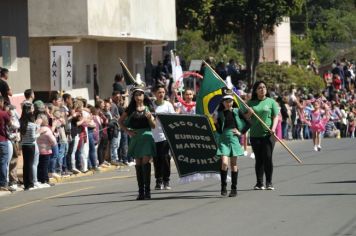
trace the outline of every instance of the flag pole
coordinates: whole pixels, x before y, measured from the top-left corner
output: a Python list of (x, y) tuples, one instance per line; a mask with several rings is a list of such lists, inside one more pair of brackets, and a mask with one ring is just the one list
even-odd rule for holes
[[(302, 164), (302, 162), (287, 145), (273, 132), (272, 131), (268, 126), (253, 110), (254, 109), (249, 109), (253, 112), (252, 113), (258, 120), (274, 137), (277, 141), (281, 143), (283, 147), (287, 150), (298, 163)], [(211, 70), (218, 79), (225, 83), (225, 82), (211, 67), (205, 60), (203, 60), (204, 64), (209, 68), (211, 69)], [(240, 96), (234, 91), (233, 91), (240, 101), (246, 108), (250, 108)]]
[(122, 59), (120, 58), (119, 57), (120, 64), (124, 67), (130, 78), (132, 80), (135, 85), (136, 81), (132, 75), (129, 70), (126, 66)]

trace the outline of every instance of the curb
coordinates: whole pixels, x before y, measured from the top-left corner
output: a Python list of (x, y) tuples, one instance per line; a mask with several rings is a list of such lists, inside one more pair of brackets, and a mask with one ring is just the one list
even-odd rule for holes
[(120, 165), (118, 166), (111, 166), (106, 168), (102, 168), (100, 171), (96, 171), (90, 170), (89, 171), (85, 173), (73, 174), (69, 176), (63, 176), (59, 178), (50, 178), (50, 183), (52, 183), (56, 184), (61, 183), (70, 182), (79, 178), (84, 177), (93, 176), (93, 175), (107, 172), (111, 172), (117, 170), (129, 168), (129, 166), (124, 165)]

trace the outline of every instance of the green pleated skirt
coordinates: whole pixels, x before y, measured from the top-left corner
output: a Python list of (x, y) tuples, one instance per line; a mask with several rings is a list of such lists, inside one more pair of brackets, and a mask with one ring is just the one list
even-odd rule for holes
[(223, 131), (223, 133), (219, 136), (218, 141), (218, 145), (217, 156), (222, 156), (233, 157), (242, 156), (244, 155), (244, 151), (241, 145), (240, 144), (238, 136), (237, 137), (234, 133), (233, 135), (232, 129), (227, 129)]
[(128, 148), (128, 156), (136, 158), (141, 158), (147, 156), (152, 156), (150, 157), (156, 156), (156, 149), (154, 140), (152, 134), (151, 129), (137, 129), (139, 130), (134, 130), (136, 133), (136, 135), (130, 138), (130, 140)]

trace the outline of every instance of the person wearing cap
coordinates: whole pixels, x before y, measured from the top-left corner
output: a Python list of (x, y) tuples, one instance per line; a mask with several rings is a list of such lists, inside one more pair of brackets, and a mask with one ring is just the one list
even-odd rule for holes
[(152, 104), (148, 97), (144, 93), (144, 84), (142, 83), (132, 88), (132, 98), (127, 108), (119, 119), (120, 126), (131, 138), (128, 150), (128, 156), (134, 157), (136, 162), (136, 175), (139, 189), (139, 193), (137, 200), (151, 199), (150, 187), (151, 169), (151, 165), (150, 161), (152, 157), (156, 155), (155, 145), (151, 129), (155, 128), (155, 121), (152, 114), (153, 108)]
[(0, 73), (0, 78), (1, 76), (0, 83), (0, 91), (1, 95), (4, 99), (4, 104), (5, 106), (11, 104), (9, 96), (12, 96), (12, 91), (7, 82), (7, 81), (9, 77), (8, 75), (9, 73), (8, 69), (4, 68), (1, 68)]
[[(279, 109), (275, 100), (271, 98), (267, 97), (267, 87), (265, 81), (257, 81), (253, 86), (251, 100), (247, 101), (248, 108), (242, 107), (247, 117), (251, 119), (250, 140), (253, 151), (255, 155), (255, 169), (257, 182), (253, 189), (257, 190), (261, 190), (265, 189), (270, 190), (275, 190), (272, 183), (273, 165), (272, 157), (275, 141), (273, 135), (276, 131), (278, 123), (278, 117)], [(269, 127), (272, 133), (252, 114), (254, 113), (259, 116), (264, 123)], [(263, 180), (264, 174), (266, 177), (266, 186), (265, 188)]]
[(221, 181), (221, 195), (226, 197), (227, 193), (227, 177), (229, 161), (230, 161), (231, 173), (231, 191), (229, 197), (237, 197), (237, 185), (238, 173), (237, 156), (244, 156), (244, 150), (240, 144), (239, 139), (243, 133), (247, 131), (249, 127), (245, 121), (242, 114), (237, 107), (234, 101), (233, 92), (231, 89), (226, 88), (224, 91), (224, 95), (221, 103), (218, 109), (218, 113), (216, 121), (217, 132), (220, 134), (218, 140), (218, 145), (217, 156), (220, 156), (221, 160), (221, 167), (220, 171)]

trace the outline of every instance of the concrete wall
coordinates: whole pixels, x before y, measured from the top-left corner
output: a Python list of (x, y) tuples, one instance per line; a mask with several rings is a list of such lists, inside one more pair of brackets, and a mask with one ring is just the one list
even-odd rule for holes
[[(110, 97), (113, 90), (112, 85), (114, 81), (114, 75), (122, 73), (121, 67), (119, 63), (119, 57), (127, 64), (127, 42), (98, 42), (98, 59), (99, 63), (98, 67), (99, 87), (99, 93), (102, 98)], [(132, 68), (129, 67), (129, 68), (132, 73)]]
[(88, 23), (87, 0), (28, 0), (29, 24), (29, 33), (30, 37), (38, 37), (61, 36), (79, 36), (88, 34)]
[[(25, 89), (30, 88), (30, 73), (29, 50), (28, 27), (27, 0), (17, 0), (5, 1), (1, 1), (0, 28), (0, 36), (8, 36), (16, 37), (16, 40), (13, 45), (16, 49), (16, 53), (14, 56), (14, 63), (11, 68), (7, 68), (10, 70), (8, 84), (12, 89), (14, 94), (19, 93), (23, 93)], [(1, 42), (1, 37), (0, 38), (0, 66), (3, 67), (3, 60)]]
[[(74, 96), (81, 96), (92, 100), (94, 96), (93, 87), (94, 82), (93, 77), (93, 68), (94, 64), (98, 65), (98, 44), (96, 40), (83, 39), (78, 43), (67, 43), (66, 46), (73, 46), (73, 90), (68, 92)], [(31, 86), (36, 91), (50, 91), (50, 59), (49, 50), (50, 46), (49, 44), (50, 38), (31, 38), (30, 41), (31, 71)], [(87, 82), (87, 66), (90, 66), (89, 73), (90, 79), (89, 77), (90, 83)]]
[[(73, 81), (73, 90), (68, 93), (77, 96), (81, 96), (86, 97), (88, 92), (89, 99), (94, 99), (94, 89), (93, 70), (94, 64), (98, 65), (98, 44), (96, 40), (82, 40), (80, 43), (72, 44), (73, 48), (73, 64), (75, 81)], [(89, 78), (90, 82), (87, 81), (87, 66), (90, 67), (88, 73), (89, 71)], [(84, 88), (88, 91), (83, 93), (82, 88)]]
[(35, 91), (50, 91), (50, 66), (49, 43), (49, 38), (30, 38), (30, 42), (31, 74), (31, 88)]
[(82, 36), (105, 37), (111, 37), (123, 39), (140, 40), (162, 40), (169, 41), (176, 40), (176, 27), (175, 0), (104, 0), (28, 0), (29, 8), (29, 32), (31, 37), (64, 36)]

